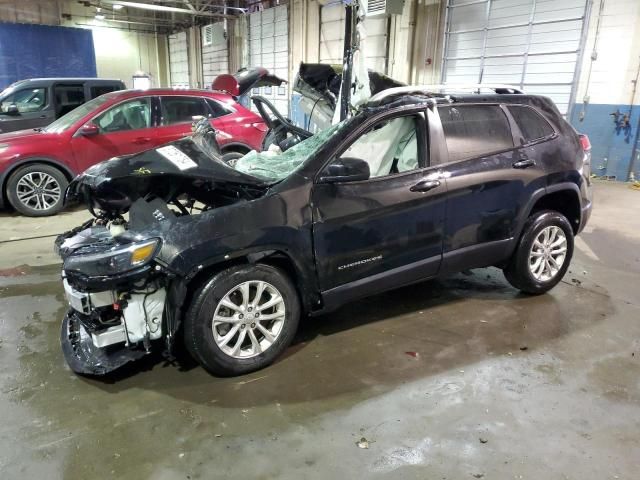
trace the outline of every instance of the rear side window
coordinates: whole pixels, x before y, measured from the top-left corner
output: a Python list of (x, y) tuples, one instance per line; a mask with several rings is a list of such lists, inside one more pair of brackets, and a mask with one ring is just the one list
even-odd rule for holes
[(509, 110), (514, 118), (523, 136), (526, 143), (533, 141), (552, 135), (555, 132), (546, 120), (532, 108), (524, 106), (508, 106)]
[(193, 122), (193, 117), (197, 116), (210, 117), (210, 112), (203, 98), (199, 97), (178, 96), (172, 97), (166, 95), (161, 98), (162, 125), (169, 125), (188, 122)]
[(213, 113), (213, 118), (217, 118), (234, 112), (222, 104), (221, 104), (214, 100), (210, 99), (206, 99), (206, 101)]
[(499, 106), (489, 105), (461, 105), (459, 106), (448, 106), (438, 107), (449, 153), (449, 161), (455, 161), (482, 156), (514, 147), (513, 140), (507, 117)]

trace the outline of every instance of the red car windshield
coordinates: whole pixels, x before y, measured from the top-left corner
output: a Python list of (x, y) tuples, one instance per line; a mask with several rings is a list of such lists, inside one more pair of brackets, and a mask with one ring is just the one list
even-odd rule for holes
[(111, 95), (107, 94), (98, 97), (88, 102), (83, 104), (64, 115), (43, 129), (45, 132), (52, 133), (60, 133), (67, 130), (72, 125), (105, 103), (110, 100)]

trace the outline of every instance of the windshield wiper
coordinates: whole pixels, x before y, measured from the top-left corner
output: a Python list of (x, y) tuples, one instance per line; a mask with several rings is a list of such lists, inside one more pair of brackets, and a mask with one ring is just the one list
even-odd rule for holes
[(41, 127), (37, 127), (32, 129), (37, 132), (42, 132), (43, 130), (43, 128)]

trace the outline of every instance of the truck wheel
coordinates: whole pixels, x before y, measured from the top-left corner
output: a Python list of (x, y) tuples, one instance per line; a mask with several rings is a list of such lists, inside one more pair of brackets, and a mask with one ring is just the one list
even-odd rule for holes
[(53, 215), (62, 210), (64, 203), (64, 195), (68, 182), (64, 174), (56, 168), (49, 165), (36, 163), (20, 168), (11, 175), (7, 183), (6, 192), (9, 202), (16, 211), (26, 216), (36, 217)]
[(572, 228), (566, 217), (556, 211), (544, 210), (533, 214), (526, 223), (516, 250), (504, 271), (505, 277), (512, 286), (526, 293), (533, 294), (542, 294), (554, 287), (564, 276), (569, 266), (572, 257), (574, 245), (574, 237)]
[(267, 265), (253, 264), (232, 267), (217, 273), (197, 291), (185, 319), (184, 328), (184, 341), (191, 355), (207, 370), (214, 375), (229, 376), (245, 374), (268, 366), (281, 354), (292, 341), (298, 326), (300, 314), (299, 300), (296, 290), (286, 275), (276, 268)]

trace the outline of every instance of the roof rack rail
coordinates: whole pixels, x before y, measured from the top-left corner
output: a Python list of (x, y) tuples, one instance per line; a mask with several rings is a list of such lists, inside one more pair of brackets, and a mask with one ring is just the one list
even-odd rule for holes
[(523, 94), (524, 92), (519, 88), (511, 85), (503, 84), (436, 84), (432, 85), (422, 85), (390, 88), (378, 93), (369, 99), (369, 103), (378, 102), (389, 97), (402, 94), (431, 93), (429, 94), (446, 93), (443, 91), (471, 91), (471, 93), (480, 93), (481, 90), (492, 90), (497, 94)]

